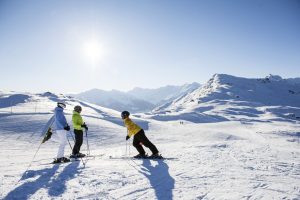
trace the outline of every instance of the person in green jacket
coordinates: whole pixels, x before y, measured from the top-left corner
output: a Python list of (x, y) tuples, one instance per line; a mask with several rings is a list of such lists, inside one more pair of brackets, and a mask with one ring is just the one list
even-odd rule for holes
[(74, 130), (75, 138), (75, 143), (72, 152), (71, 158), (75, 158), (87, 156), (85, 155), (86, 154), (80, 153), (80, 149), (83, 142), (83, 129), (84, 127), (87, 131), (89, 129), (83, 120), (80, 114), (82, 110), (81, 106), (78, 105), (74, 107), (74, 109), (72, 119), (73, 126)]

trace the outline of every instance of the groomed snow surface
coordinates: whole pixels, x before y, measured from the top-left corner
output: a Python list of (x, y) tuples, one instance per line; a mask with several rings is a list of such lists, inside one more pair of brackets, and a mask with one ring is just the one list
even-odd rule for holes
[[(110, 121), (88, 116), (83, 117), (91, 129), (88, 133), (91, 153), (94, 157), (89, 157), (84, 167), (82, 161), (56, 165), (48, 164), (56, 155), (58, 144), (55, 140), (55, 135), (41, 147), (28, 171), (24, 173), (41, 142), (40, 131), (52, 114), (17, 114), (1, 114), (0, 136), (1, 156), (0, 169), (1, 173), (0, 186), (0, 197), (4, 199), (145, 199), (300, 199), (300, 173), (299, 122), (284, 121), (243, 123), (236, 121), (228, 121), (216, 123), (193, 123), (184, 121), (182, 125), (179, 121), (163, 122), (149, 120), (148, 127), (146, 134), (158, 148), (163, 156), (174, 159), (157, 161), (149, 160), (110, 159), (110, 155), (114, 158), (125, 156), (126, 152), (135, 155), (135, 149), (126, 145), (125, 139), (126, 131), (124, 127)], [(70, 146), (66, 146), (66, 156), (71, 153)], [(86, 139), (82, 147), (82, 152), (86, 152)], [(68, 122), (72, 115), (67, 115)], [(69, 139), (73, 146), (70, 134)]]
[[(124, 199), (133, 200), (156, 199), (160, 200), (179, 199), (189, 200), (200, 199), (251, 199), (300, 199), (300, 79), (283, 79), (277, 76), (270, 76), (264, 79), (247, 79), (224, 75), (215, 75), (206, 84), (191, 93), (160, 106), (151, 112), (132, 115), (132, 119), (144, 129), (149, 139), (155, 144), (166, 160), (143, 160), (119, 159), (125, 156), (133, 156), (137, 154), (133, 146), (125, 141), (126, 131), (119, 112), (68, 97), (47, 92), (42, 94), (33, 94), (9, 92), (0, 92), (0, 199)], [(65, 111), (70, 126), (73, 107), (80, 104), (83, 108), (83, 119), (89, 125), (88, 139), (92, 156), (80, 161), (58, 165), (49, 164), (56, 156), (58, 145), (55, 132), (50, 141), (41, 145), (41, 132), (53, 113), (53, 109), (60, 100), (67, 104)], [(65, 154), (70, 156), (71, 148), (67, 144)], [(84, 136), (83, 153), (87, 150), (86, 140)], [(74, 142), (69, 132), (68, 137), (72, 147)]]

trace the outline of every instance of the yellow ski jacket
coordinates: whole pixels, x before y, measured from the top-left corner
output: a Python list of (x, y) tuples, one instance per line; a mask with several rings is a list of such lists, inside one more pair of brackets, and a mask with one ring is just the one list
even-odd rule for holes
[(82, 130), (84, 129), (80, 126), (84, 123), (82, 118), (80, 114), (78, 112), (74, 111), (73, 110), (72, 120), (73, 126), (75, 130)]
[(127, 128), (128, 132), (128, 136), (131, 137), (133, 135), (137, 134), (141, 129), (141, 127), (140, 127), (136, 124), (128, 117), (124, 119), (124, 123)]

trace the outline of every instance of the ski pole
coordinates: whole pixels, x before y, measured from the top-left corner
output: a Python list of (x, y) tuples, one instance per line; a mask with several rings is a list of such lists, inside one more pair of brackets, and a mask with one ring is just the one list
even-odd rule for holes
[[(75, 141), (75, 139), (70, 130), (69, 132), (70, 134), (73, 139), (74, 143)], [(87, 163), (84, 162), (82, 157), (80, 157), (81, 160), (85, 168), (85, 164)], [(72, 148), (70, 142), (69, 143), (72, 151)], [(68, 141), (69, 141), (69, 140), (68, 139)]]
[(22, 177), (24, 176), (31, 166), (33, 161), (34, 161), (35, 158), (40, 148), (43, 143), (41, 142), (39, 146), (38, 147), (38, 148), (33, 157), (27, 168), (21, 177), (18, 181), (17, 184), (21, 181)]
[[(129, 158), (130, 154), (130, 146), (128, 140), (126, 140), (126, 156), (128, 156)], [(127, 131), (127, 137), (128, 135), (128, 129)], [(128, 148), (128, 146), (129, 146), (129, 147)]]
[(127, 144), (128, 144), (127, 140), (125, 141), (126, 145), (125, 157), (127, 157)]
[(75, 144), (75, 139), (73, 135), (72, 134), (71, 130), (69, 131), (72, 138)]
[(87, 146), (87, 155), (90, 155), (90, 151), (89, 146), (87, 132), (89, 132), (85, 129), (86, 136)]
[(130, 141), (128, 141), (128, 145), (129, 149), (128, 155), (130, 158), (131, 152), (131, 146), (130, 148), (131, 144), (130, 146)]
[(73, 151), (72, 146), (70, 142), (68, 137), (67, 136), (67, 140), (69, 144), (71, 151)]

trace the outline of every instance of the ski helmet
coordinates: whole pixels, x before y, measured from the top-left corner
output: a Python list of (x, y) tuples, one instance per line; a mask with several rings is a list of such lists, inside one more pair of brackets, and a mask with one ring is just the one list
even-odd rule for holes
[(58, 102), (57, 105), (59, 107), (65, 109), (66, 108), (66, 104), (62, 102)]
[(123, 111), (121, 114), (122, 119), (126, 119), (124, 118), (129, 117), (130, 113), (127, 111)]
[(78, 112), (79, 114), (82, 110), (81, 106), (78, 105), (74, 107), (74, 111)]

